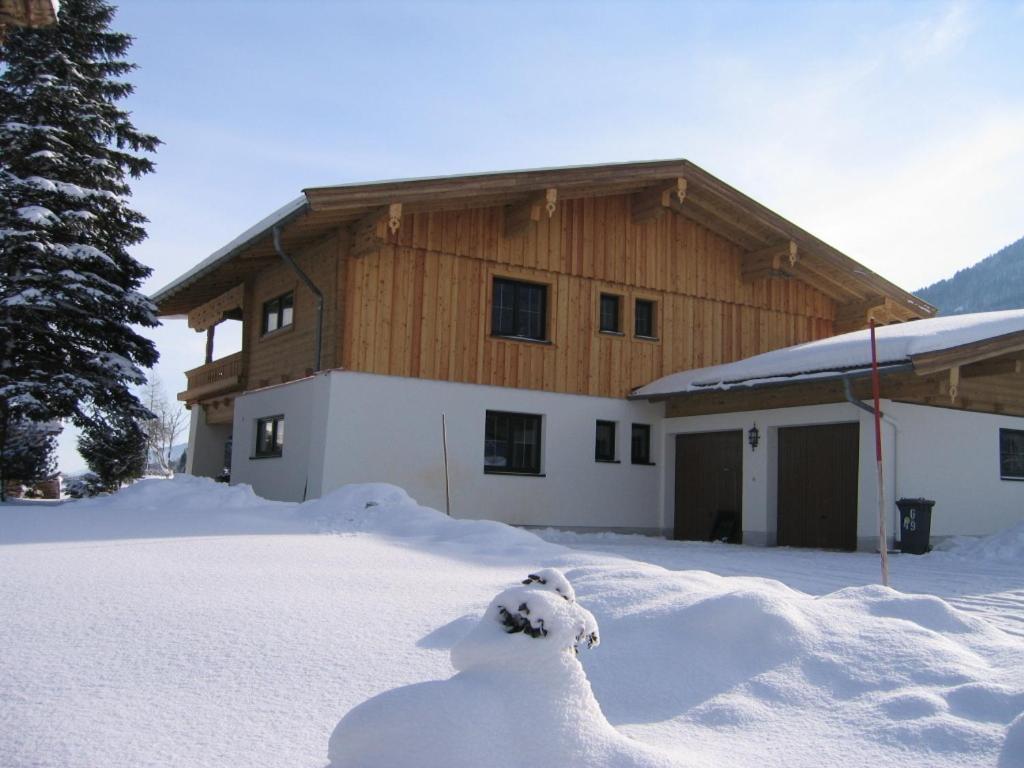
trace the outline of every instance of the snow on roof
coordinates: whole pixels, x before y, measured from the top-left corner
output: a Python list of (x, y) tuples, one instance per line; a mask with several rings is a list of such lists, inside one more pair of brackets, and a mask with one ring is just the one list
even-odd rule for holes
[[(631, 397), (640, 398), (713, 390), (722, 390), (777, 382), (820, 378), (871, 368), (870, 331), (866, 329), (829, 338), (776, 350), (730, 363), (671, 374), (635, 390)], [(927, 319), (875, 328), (879, 366), (907, 365), (913, 356), (952, 348), (1016, 332), (1024, 332), (1024, 310), (1007, 310)]]

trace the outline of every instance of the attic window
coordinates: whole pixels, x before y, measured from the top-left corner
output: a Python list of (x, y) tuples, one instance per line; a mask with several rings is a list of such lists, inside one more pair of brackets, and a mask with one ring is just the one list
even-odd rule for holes
[(1000, 449), (1000, 477), (1004, 480), (1024, 480), (1024, 430), (1000, 429), (999, 433)]

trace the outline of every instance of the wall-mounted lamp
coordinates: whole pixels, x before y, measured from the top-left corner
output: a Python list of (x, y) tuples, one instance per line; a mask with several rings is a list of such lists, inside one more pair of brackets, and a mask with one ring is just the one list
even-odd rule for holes
[(760, 438), (760, 434), (756, 424), (756, 422), (748, 431), (748, 442), (752, 451), (755, 451), (759, 443)]

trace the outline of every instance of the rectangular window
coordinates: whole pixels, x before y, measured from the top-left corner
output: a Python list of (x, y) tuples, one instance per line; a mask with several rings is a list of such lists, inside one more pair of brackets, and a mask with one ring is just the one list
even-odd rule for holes
[(289, 292), (263, 303), (262, 322), (262, 333), (266, 334), (284, 327), (290, 326), (293, 321), (293, 293)]
[(284, 432), (284, 415), (275, 416), (258, 419), (256, 423), (256, 440), (255, 457), (274, 457), (281, 456), (283, 452)]
[(1017, 480), (1024, 480), (1024, 430), (1000, 429), (999, 433), (1000, 447), (1000, 475), (1002, 479)]
[(596, 423), (595, 460), (599, 462), (614, 462), (616, 459), (615, 450), (616, 422), (599, 420)]
[(631, 434), (631, 460), (633, 464), (651, 464), (651, 454), (650, 445), (651, 429), (650, 425), (642, 424), (633, 424)]
[(540, 474), (541, 438), (541, 416), (537, 415), (491, 411), (486, 411), (484, 471), (488, 473), (504, 473)]
[(546, 340), (547, 286), (522, 282), (501, 278), (495, 278), (493, 288), (492, 311), (492, 335), (539, 340)]
[(608, 333), (621, 333), (620, 318), (620, 297), (612, 294), (601, 294), (600, 299), (600, 331)]
[(650, 300), (640, 299), (635, 299), (635, 328), (634, 332), (636, 336), (646, 338), (656, 338), (655, 313), (655, 302)]

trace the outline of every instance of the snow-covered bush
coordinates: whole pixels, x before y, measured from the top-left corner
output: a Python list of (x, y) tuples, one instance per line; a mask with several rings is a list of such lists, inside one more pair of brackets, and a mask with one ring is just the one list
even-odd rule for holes
[(474, 628), (451, 649), (451, 661), (458, 673), (453, 678), (394, 689), (369, 700), (350, 711), (337, 726), (328, 745), (332, 768), (379, 765), (392, 768), (471, 767), (506, 764), (541, 766), (674, 766), (672, 758), (620, 735), (605, 719), (577, 656), (578, 649), (598, 646), (598, 625), (593, 615), (577, 603), (571, 584), (559, 570), (545, 569), (534, 572), (519, 585), (498, 593)]
[(107, 491), (106, 487), (97, 474), (89, 472), (69, 479), (64, 486), (64, 492), (66, 496), (77, 499), (90, 497), (102, 494)]

